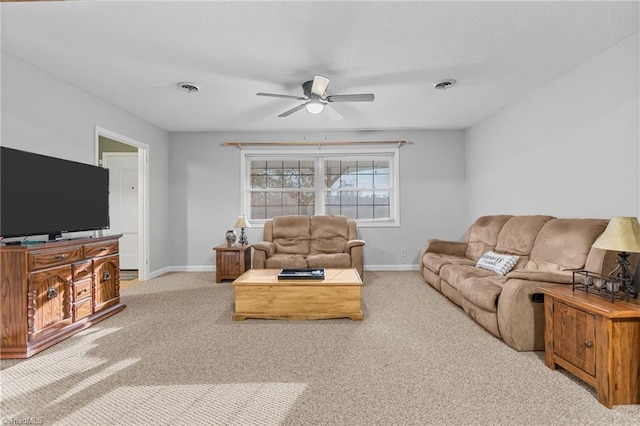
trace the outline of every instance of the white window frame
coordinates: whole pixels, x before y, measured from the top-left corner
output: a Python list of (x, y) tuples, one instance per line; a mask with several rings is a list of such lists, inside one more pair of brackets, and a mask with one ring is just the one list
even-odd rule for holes
[(241, 152), (241, 210), (247, 217), (253, 226), (262, 227), (266, 219), (254, 219), (250, 217), (251, 211), (251, 172), (250, 161), (305, 160), (311, 159), (316, 163), (315, 214), (324, 214), (325, 209), (324, 202), (325, 181), (324, 160), (328, 159), (343, 160), (371, 160), (384, 158), (389, 160), (390, 168), (389, 182), (390, 200), (390, 219), (383, 220), (377, 219), (373, 220), (357, 219), (358, 227), (400, 227), (399, 195), (400, 191), (399, 178), (399, 148), (373, 149), (342, 149), (294, 150), (286, 149), (256, 150), (244, 148)]

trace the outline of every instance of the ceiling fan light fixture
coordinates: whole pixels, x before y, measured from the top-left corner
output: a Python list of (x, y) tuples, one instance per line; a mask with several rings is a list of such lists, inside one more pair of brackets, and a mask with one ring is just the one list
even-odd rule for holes
[(321, 113), (324, 109), (324, 104), (318, 101), (310, 101), (305, 104), (305, 108), (309, 113), (313, 114), (317, 114)]

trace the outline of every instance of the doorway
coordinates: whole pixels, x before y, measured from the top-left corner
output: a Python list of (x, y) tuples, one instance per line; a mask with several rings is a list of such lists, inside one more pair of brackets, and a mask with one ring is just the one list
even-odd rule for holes
[(127, 271), (131, 274), (139, 269), (138, 254), (138, 239), (139, 235), (138, 228), (138, 169), (137, 152), (102, 152), (102, 167), (109, 169), (109, 199), (110, 231), (115, 234), (123, 234), (119, 241), (120, 269)]
[(121, 279), (130, 275), (136, 275), (140, 281), (146, 280), (149, 275), (148, 249), (149, 245), (148, 238), (148, 145), (127, 137), (96, 126), (96, 163), (110, 170), (110, 184), (109, 208), (110, 214), (110, 233), (124, 235), (119, 239)]

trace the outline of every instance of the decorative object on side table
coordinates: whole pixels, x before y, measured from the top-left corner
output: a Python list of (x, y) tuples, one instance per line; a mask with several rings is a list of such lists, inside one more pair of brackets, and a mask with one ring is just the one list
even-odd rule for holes
[[(633, 285), (633, 275), (630, 270), (628, 258), (628, 252), (640, 253), (640, 225), (637, 218), (633, 217), (614, 217), (610, 220), (606, 229), (594, 243), (591, 247), (612, 251), (617, 251), (619, 256), (618, 265), (615, 270), (610, 273), (611, 277), (615, 278), (620, 281), (620, 290), (624, 292), (631, 297), (636, 298), (638, 294), (637, 290)], [(611, 284), (607, 283), (607, 288), (615, 289), (615, 283)]]
[(234, 226), (234, 228), (241, 228), (241, 232), (240, 234), (239, 241), (238, 241), (240, 245), (246, 245), (248, 244), (248, 240), (244, 229), (247, 228), (251, 227), (250, 223), (249, 222), (244, 215), (240, 215), (242, 216), (239, 216)]
[(237, 237), (235, 231), (231, 229), (226, 232), (225, 237), (226, 241), (228, 245), (233, 245), (236, 241)]
[(613, 276), (599, 274), (591, 272), (587, 270), (575, 270), (573, 273), (573, 283), (572, 287), (574, 291), (578, 290), (608, 299), (612, 304), (617, 300), (629, 301), (632, 296), (626, 291), (622, 291), (624, 284), (624, 280)]

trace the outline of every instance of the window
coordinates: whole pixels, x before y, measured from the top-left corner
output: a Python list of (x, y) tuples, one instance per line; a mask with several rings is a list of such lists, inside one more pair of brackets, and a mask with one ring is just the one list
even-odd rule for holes
[(342, 215), (358, 220), (359, 226), (398, 226), (398, 206), (397, 149), (364, 153), (329, 152), (317, 153), (302, 152), (298, 153), (253, 152), (249, 151), (242, 153), (243, 177), (243, 210), (252, 222), (260, 223), (267, 219), (282, 215), (306, 215), (321, 214)]

